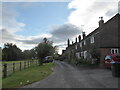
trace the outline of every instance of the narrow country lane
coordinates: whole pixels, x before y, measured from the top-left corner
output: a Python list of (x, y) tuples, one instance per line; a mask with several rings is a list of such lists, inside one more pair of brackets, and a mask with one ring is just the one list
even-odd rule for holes
[(68, 64), (64, 62), (57, 61), (53, 61), (56, 63), (56, 67), (54, 69), (52, 74), (46, 78), (40, 81), (36, 82), (35, 83), (24, 86), (23, 88), (118, 88), (118, 78), (112, 77), (112, 73), (111, 70), (104, 69), (96, 68), (98, 69), (93, 69), (80, 67), (78, 68)]

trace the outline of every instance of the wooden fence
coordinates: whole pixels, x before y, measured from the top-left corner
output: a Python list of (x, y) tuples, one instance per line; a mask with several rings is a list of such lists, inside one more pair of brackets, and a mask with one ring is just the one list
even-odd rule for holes
[(22, 70), (30, 67), (33, 66), (39, 65), (39, 61), (37, 60), (31, 60), (27, 61), (22, 61), (18, 63), (19, 62), (15, 63), (7, 63), (9, 64), (6, 63), (2, 64), (2, 73), (3, 71), (2, 76), (4, 78), (5, 78), (13, 73), (15, 73), (17, 71), (22, 71)]

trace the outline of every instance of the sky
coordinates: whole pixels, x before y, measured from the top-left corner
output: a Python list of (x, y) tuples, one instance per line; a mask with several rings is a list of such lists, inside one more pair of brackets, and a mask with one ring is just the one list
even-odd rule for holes
[(118, 13), (118, 0), (105, 0), (107, 1), (101, 0), (44, 0), (44, 3), (43, 0), (25, 0), (27, 1), (21, 0), (5, 0), (0, 3), (1, 10), (0, 8), (1, 13), (0, 18), (1, 21), (0, 26), (0, 30), (1, 34), (0, 36), (2, 39), (0, 45), (2, 47), (4, 43), (12, 43), (16, 44), (19, 48), (23, 50), (32, 48), (42, 41), (42, 39), (46, 37), (49, 40), (53, 41), (53, 45), (55, 46), (59, 46), (59, 54), (61, 54), (63, 48), (64, 49), (65, 49), (67, 42), (68, 37), (71, 41), (75, 41), (75, 38), (79, 35), (81, 35), (81, 31), (85, 31), (87, 35), (98, 27), (99, 16), (100, 18), (102, 15), (105, 22), (111, 18), (116, 14)]

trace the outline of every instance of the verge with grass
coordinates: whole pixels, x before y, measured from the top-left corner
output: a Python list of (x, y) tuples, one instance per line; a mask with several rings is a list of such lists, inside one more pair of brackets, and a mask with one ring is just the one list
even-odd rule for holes
[(53, 63), (45, 63), (47, 64), (43, 64), (42, 66), (31, 67), (26, 69), (22, 71), (19, 71), (6, 78), (3, 78), (2, 81), (2, 88), (18, 88), (31, 83), (38, 81), (43, 79), (52, 73), (51, 67), (52, 68), (54, 68), (55, 64)]

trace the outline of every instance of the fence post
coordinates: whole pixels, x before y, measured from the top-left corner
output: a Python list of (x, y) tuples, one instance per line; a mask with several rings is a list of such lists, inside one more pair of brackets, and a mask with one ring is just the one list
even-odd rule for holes
[(29, 63), (29, 68), (30, 66), (30, 60), (28, 61)]
[(32, 61), (30, 59), (31, 67), (32, 65)]
[(15, 71), (15, 63), (13, 63), (13, 74)]
[(29, 61), (27, 61), (28, 65), (28, 69), (29, 67)]
[(39, 64), (39, 58), (37, 62), (38, 62), (38, 66)]
[(33, 65), (33, 61), (31, 59), (31, 65)]
[(7, 64), (4, 64), (3, 75), (4, 78), (7, 77)]
[(37, 64), (37, 59), (36, 61), (36, 66)]
[(26, 67), (26, 61), (24, 61), (24, 70)]
[(20, 72), (22, 70), (22, 66), (20, 61)]
[(31, 59), (30, 61), (30, 67), (31, 65)]

